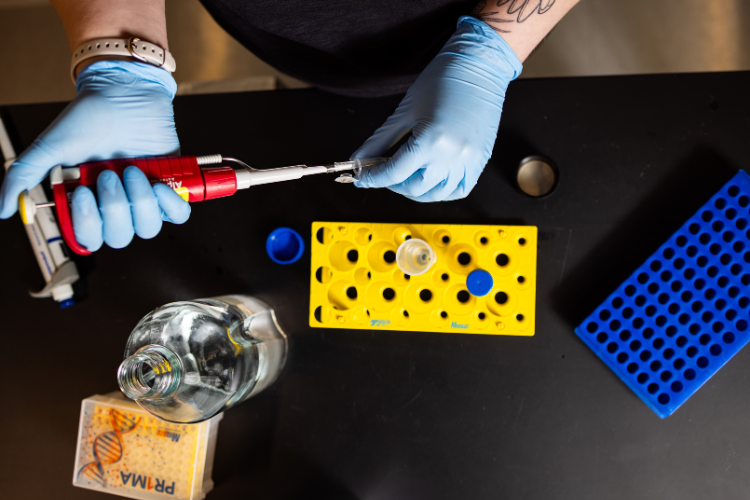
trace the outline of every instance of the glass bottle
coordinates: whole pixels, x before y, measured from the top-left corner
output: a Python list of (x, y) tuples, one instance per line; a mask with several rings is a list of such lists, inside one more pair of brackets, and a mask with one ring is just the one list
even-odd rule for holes
[(191, 423), (205, 420), (239, 403), (261, 391), (275, 380), (283, 367), (287, 351), (287, 339), (277, 322), (274, 311), (261, 301), (248, 296), (231, 295), (171, 303), (158, 308), (144, 317), (130, 334), (125, 351), (125, 358), (118, 370), (117, 379), (123, 393), (155, 416), (172, 422)]

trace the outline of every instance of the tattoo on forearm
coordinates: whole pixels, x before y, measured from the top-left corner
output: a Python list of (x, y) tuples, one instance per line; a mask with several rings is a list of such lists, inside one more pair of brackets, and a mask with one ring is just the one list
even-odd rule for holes
[(536, 12), (541, 15), (549, 11), (557, 0), (496, 0), (496, 7), (503, 7), (507, 5), (507, 9), (506, 13), (512, 15), (517, 14), (516, 20), (492, 17), (502, 13), (500, 10), (492, 12), (482, 12), (486, 5), (486, 0), (481, 0), (472, 12), (472, 15), (485, 22), (494, 30), (501, 33), (511, 33), (510, 29), (505, 29), (489, 24), (490, 22), (507, 24), (515, 22), (520, 23), (525, 21)]

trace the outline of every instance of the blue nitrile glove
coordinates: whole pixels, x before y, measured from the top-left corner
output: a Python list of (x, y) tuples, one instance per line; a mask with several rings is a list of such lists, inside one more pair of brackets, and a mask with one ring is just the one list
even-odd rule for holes
[(467, 196), (475, 185), (492, 152), (500, 120), (507, 85), (521, 73), (522, 65), (509, 45), (485, 23), (468, 16), (459, 18), (456, 32), (415, 81), (395, 112), (351, 157), (364, 158), (381, 156), (411, 130), (412, 135), (388, 162), (363, 173), (357, 187), (376, 188), (386, 187), (411, 199), (422, 202), (460, 199)]
[[(93, 160), (172, 154), (178, 152), (179, 144), (174, 123), (172, 100), (176, 91), (176, 83), (167, 71), (147, 64), (121, 61), (98, 61), (84, 68), (77, 77), (77, 96), (55, 120), (11, 166), (0, 189), (0, 218), (9, 218), (17, 209), (18, 194), (40, 183), (51, 168), (60, 165), (70, 166)], [(190, 215), (190, 206), (166, 185), (151, 186), (143, 173), (134, 166), (125, 171), (125, 186), (112, 172), (106, 171), (99, 176), (97, 186), (99, 208), (89, 187), (78, 187), (73, 196), (72, 216), (76, 239), (91, 251), (99, 249), (104, 241), (113, 248), (125, 247), (136, 233), (143, 238), (151, 238), (159, 232), (163, 220), (184, 223)]]

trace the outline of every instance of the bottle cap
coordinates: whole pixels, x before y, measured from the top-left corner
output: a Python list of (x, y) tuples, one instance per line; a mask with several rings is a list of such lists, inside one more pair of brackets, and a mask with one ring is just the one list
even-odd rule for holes
[(304, 250), (304, 242), (300, 234), (290, 228), (280, 227), (271, 232), (266, 241), (266, 250), (270, 258), (275, 262), (279, 264), (290, 264), (297, 261), (301, 256)]
[(466, 283), (468, 291), (473, 295), (479, 297), (487, 295), (493, 287), (494, 283), (493, 279), (490, 273), (484, 270), (478, 269), (471, 272), (467, 277)]

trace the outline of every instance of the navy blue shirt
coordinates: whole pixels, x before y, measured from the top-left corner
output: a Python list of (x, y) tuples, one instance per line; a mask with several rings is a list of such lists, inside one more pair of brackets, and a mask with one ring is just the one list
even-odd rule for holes
[(201, 0), (206, 9), (224, 29), (257, 56), (284, 73), (328, 91), (355, 96), (379, 96), (405, 92), (424, 68), (439, 51), (455, 30), (458, 18), (471, 12), (479, 0), (422, 0), (418, 1), (378, 0)]

